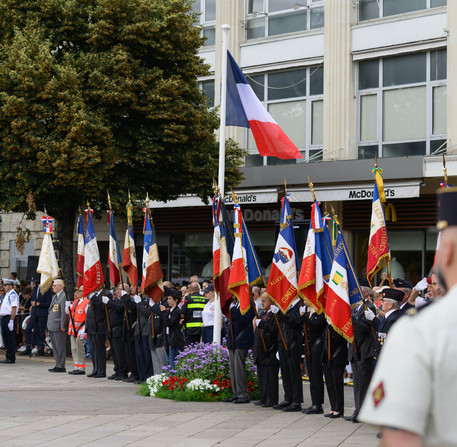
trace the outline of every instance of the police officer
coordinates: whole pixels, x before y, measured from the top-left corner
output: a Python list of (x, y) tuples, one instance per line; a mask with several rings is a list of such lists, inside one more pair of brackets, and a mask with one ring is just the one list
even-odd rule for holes
[(455, 340), (455, 332), (457, 325), (457, 188), (446, 188), (439, 191), (439, 221), (437, 227), (441, 232), (437, 263), (441, 285), (449, 290), (446, 296), (413, 316), (405, 316), (392, 330), (384, 347), (359, 417), (362, 421), (383, 427), (382, 446), (409, 447), (426, 445), (454, 446), (457, 439), (457, 427), (454, 410), (457, 392), (457, 346)]
[(206, 298), (200, 295), (200, 288), (198, 282), (194, 282), (189, 285), (190, 295), (186, 297), (181, 310), (182, 316), (184, 320), (185, 338), (185, 344), (188, 345), (194, 343), (199, 343), (201, 339), (203, 322), (202, 317), (202, 312), (207, 301)]
[(6, 348), (6, 358), (1, 363), (11, 364), (15, 363), (15, 353), (16, 349), (15, 338), (15, 330), (16, 326), (15, 319), (19, 303), (19, 297), (13, 287), (16, 282), (12, 279), (3, 278), (2, 280), (4, 287), (5, 293), (0, 310), (0, 316), (2, 319), (2, 336), (5, 348)]

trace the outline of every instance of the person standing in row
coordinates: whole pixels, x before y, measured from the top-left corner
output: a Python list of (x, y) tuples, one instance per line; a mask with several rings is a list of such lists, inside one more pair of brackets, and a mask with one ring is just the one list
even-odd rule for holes
[(15, 319), (19, 305), (19, 297), (13, 288), (15, 281), (11, 279), (3, 278), (2, 280), (4, 287), (5, 294), (3, 298), (0, 310), (1, 324), (3, 342), (6, 349), (6, 358), (1, 363), (11, 364), (15, 363), (15, 353), (16, 349), (15, 340)]
[(175, 360), (180, 351), (184, 348), (184, 340), (181, 329), (181, 311), (178, 306), (178, 304), (181, 298), (181, 292), (177, 291), (169, 291), (168, 300), (169, 309), (162, 305), (160, 307), (169, 342), (169, 361), (170, 369), (174, 371), (175, 364)]
[(200, 285), (196, 282), (192, 282), (189, 287), (190, 296), (187, 296), (183, 304), (181, 311), (184, 320), (185, 340), (185, 344), (188, 345), (194, 343), (199, 343), (201, 339), (203, 322), (202, 319), (202, 312), (206, 303), (206, 298), (200, 295)]

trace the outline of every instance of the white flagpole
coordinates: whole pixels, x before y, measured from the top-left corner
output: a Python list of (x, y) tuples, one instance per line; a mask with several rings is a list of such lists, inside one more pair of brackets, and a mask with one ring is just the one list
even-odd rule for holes
[[(219, 158), (218, 183), (219, 190), (222, 198), (225, 196), (225, 152), (226, 128), (226, 108), (227, 86), (227, 61), (228, 39), (228, 35), (231, 28), (227, 23), (221, 26), (222, 32), (222, 46), (221, 91), (220, 111)], [(220, 303), (220, 298), (218, 293), (216, 293), (215, 298), (214, 324), (213, 337), (213, 343), (221, 344), (222, 315)]]

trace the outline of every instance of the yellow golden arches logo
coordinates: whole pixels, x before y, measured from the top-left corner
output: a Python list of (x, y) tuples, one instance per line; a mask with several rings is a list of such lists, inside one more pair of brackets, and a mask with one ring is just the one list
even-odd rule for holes
[(385, 210), (385, 220), (388, 221), (396, 222), (397, 220), (397, 215), (395, 206), (391, 203), (388, 203)]

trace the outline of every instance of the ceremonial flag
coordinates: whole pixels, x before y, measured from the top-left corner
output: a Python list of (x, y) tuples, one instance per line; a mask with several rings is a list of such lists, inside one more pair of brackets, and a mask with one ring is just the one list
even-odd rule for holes
[(326, 299), (325, 310), (326, 318), (336, 331), (348, 341), (352, 343), (354, 336), (352, 323), (351, 308), (363, 300), (363, 295), (349, 255), (345, 241), (342, 232), (338, 231), (337, 245), (335, 249), (333, 263), (328, 284), (327, 301)]
[(83, 287), (83, 296), (87, 297), (91, 292), (95, 291), (98, 287), (104, 283), (104, 279), (97, 242), (91, 216), (91, 209), (88, 210), (87, 219), (85, 245), (84, 270)]
[(233, 231), (229, 221), (228, 215), (225, 207), (223, 199), (217, 196), (213, 200), (213, 221), (214, 225), (213, 246), (213, 283), (215, 290), (220, 295), (220, 303), (222, 312), (227, 316), (232, 296), (228, 289), (231, 263), (231, 257), (233, 252), (234, 240)]
[(282, 200), (281, 216), (280, 223), (280, 230), (277, 240), (270, 273), (269, 281), (267, 287), (267, 292), (270, 297), (285, 314), (291, 304), (297, 297), (297, 259), (295, 239), (289, 201), (289, 193)]
[(127, 205), (127, 215), (128, 219), (124, 245), (124, 252), (123, 263), (122, 268), (127, 274), (129, 278), (131, 285), (137, 285), (138, 281), (138, 273), (133, 228), (133, 207), (130, 201)]
[(146, 208), (144, 236), (144, 245), (142, 271), (142, 288), (143, 296), (148, 295), (156, 303), (163, 293), (163, 274), (160, 263), (157, 243), (154, 230), (148, 215), (148, 211)]
[(381, 270), (390, 260), (390, 253), (387, 234), (384, 211), (382, 204), (379, 197), (377, 185), (375, 183), (373, 195), (372, 206), (371, 226), (370, 231), (368, 251), (367, 270), (367, 278), (370, 283), (377, 271)]
[(325, 237), (324, 230), (324, 222), (321, 216), (319, 204), (316, 200), (312, 205), (310, 224), (298, 282), (298, 293), (305, 301), (307, 305), (313, 307), (319, 315), (324, 310), (327, 292), (328, 287), (326, 281), (328, 281), (332, 265), (332, 261)]
[(76, 267), (77, 283), (77, 289), (83, 285), (84, 269), (84, 258), (85, 250), (84, 235), (84, 231), (82, 219), (82, 215), (78, 217), (77, 226), (78, 241), (77, 246), (77, 263)]
[(303, 156), (291, 140), (287, 136), (268, 112), (257, 97), (237, 64), (229, 52), (227, 52), (228, 59), (227, 70), (227, 92), (226, 125), (250, 128), (253, 134), (260, 155), (265, 156), (273, 156), (282, 159), (302, 159)]
[(54, 249), (51, 235), (52, 231), (52, 217), (47, 217), (43, 216), (43, 227), (44, 235), (38, 264), (37, 268), (37, 272), (41, 274), (40, 283), (40, 290), (42, 294), (48, 291), (54, 279), (58, 278), (59, 274), (59, 267)]
[(121, 273), (120, 268), (122, 261), (120, 250), (115, 228), (114, 215), (113, 211), (109, 211), (109, 254), (108, 261), (110, 281), (113, 287), (116, 288), (121, 281)]

